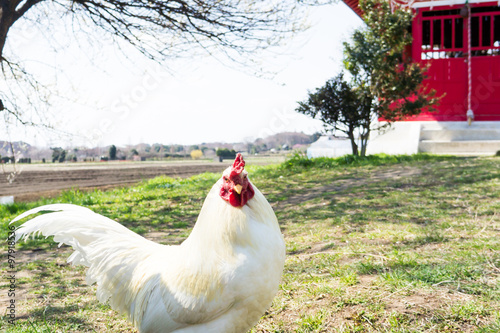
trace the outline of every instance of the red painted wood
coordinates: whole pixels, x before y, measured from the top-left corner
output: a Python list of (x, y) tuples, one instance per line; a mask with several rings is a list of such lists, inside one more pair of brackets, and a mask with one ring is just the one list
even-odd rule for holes
[(349, 7), (361, 18), (363, 13), (359, 7), (359, 0), (343, 0), (344, 3)]
[[(418, 116), (406, 120), (411, 121), (465, 121), (467, 108), (467, 57), (422, 60), (422, 27), (423, 21), (431, 21), (431, 44), (434, 44), (433, 31), (434, 25), (432, 21), (439, 20), (444, 24), (444, 16), (423, 17), (422, 13), (428, 9), (418, 9), (413, 24), (413, 35), (412, 56), (413, 60), (429, 67), (424, 85), (437, 91), (438, 95), (445, 94), (435, 112), (423, 112)], [(476, 121), (500, 121), (500, 55), (485, 55), (483, 56), (473, 56), (471, 60), (472, 78), (472, 108), (474, 112)], [(462, 48), (457, 48), (455, 44), (455, 33), (453, 33), (452, 48), (445, 49), (443, 45), (444, 41), (443, 25), (441, 31), (441, 45), (430, 46), (434, 54), (442, 56), (447, 52), (462, 52), (466, 55), (467, 37), (467, 20), (464, 20), (464, 40)], [(490, 46), (484, 46), (481, 38), (477, 47), (473, 47), (471, 51), (491, 50), (500, 49), (493, 46), (493, 20), (491, 20), (491, 28)], [(500, 15), (500, 7), (499, 12), (491, 13), (473, 13), (472, 17), (478, 17), (480, 37), (483, 27), (483, 16), (489, 16)], [(447, 6), (443, 8), (433, 8), (433, 10), (448, 10), (461, 8), (461, 6)], [(496, 6), (497, 2), (484, 4), (488, 6)], [(445, 17), (455, 19), (459, 15), (451, 15)]]

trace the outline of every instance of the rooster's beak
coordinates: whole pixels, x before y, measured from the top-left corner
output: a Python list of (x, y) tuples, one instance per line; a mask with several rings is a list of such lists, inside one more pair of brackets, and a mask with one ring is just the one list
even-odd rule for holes
[(234, 190), (239, 194), (241, 194), (242, 189), (242, 185), (238, 184), (237, 183), (234, 187)]

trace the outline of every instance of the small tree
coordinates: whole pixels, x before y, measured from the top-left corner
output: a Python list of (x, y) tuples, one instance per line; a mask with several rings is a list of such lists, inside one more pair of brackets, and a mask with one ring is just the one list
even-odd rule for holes
[(203, 157), (203, 152), (201, 150), (197, 149), (193, 150), (192, 150), (190, 154), (193, 160), (194, 159), (201, 159), (199, 158)]
[(52, 162), (54, 163), (57, 161), (61, 163), (65, 161), (66, 155), (66, 151), (63, 149), (59, 147), (54, 147), (56, 148), (50, 148), (52, 151)]
[(222, 158), (233, 159), (236, 157), (236, 152), (234, 149), (230, 150), (226, 148), (216, 149), (216, 156), (218, 156)]
[(60, 153), (58, 160), (59, 163), (63, 163), (66, 159), (66, 151), (64, 150), (63, 149)]
[(115, 145), (111, 145), (109, 149), (109, 159), (112, 160), (116, 160), (117, 153), (117, 149)]
[[(409, 31), (412, 19), (411, 11), (396, 9), (392, 11), (388, 2), (381, 0), (360, 0), (360, 6), (364, 13), (363, 18), (367, 26), (354, 32), (351, 43), (344, 43), (344, 66), (351, 75), (351, 83), (344, 82), (342, 74), (327, 82), (325, 86), (317, 89), (316, 93), (309, 93), (309, 99), (299, 104), (297, 111), (322, 120), (326, 128), (332, 130), (339, 130), (347, 134), (351, 142), (353, 155), (365, 155), (370, 131), (383, 129), (395, 121), (418, 114), (424, 109), (432, 110), (432, 106), (439, 100), (435, 96), (435, 91), (426, 92), (422, 85), (425, 69), (412, 62), (410, 57), (404, 54), (406, 46), (411, 44), (411, 35)], [(356, 142), (355, 134), (359, 137), (360, 150)], [(380, 117), (386, 122), (376, 122)]]
[(299, 102), (299, 106), (295, 111), (305, 114), (322, 121), (326, 131), (340, 131), (346, 134), (350, 139), (353, 155), (359, 155), (358, 145), (356, 141), (356, 131), (358, 131), (359, 137), (361, 144), (361, 155), (365, 155), (367, 142), (370, 128), (373, 100), (366, 90), (361, 88), (357, 89), (343, 79), (343, 72), (334, 78), (327, 81), (323, 87), (317, 88), (315, 93), (309, 93), (309, 97), (307, 101), (303, 102)]

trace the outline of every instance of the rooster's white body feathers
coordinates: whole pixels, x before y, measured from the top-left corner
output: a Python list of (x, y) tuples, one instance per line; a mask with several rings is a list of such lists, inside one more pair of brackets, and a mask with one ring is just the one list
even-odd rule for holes
[(25, 222), (16, 232), (18, 239), (39, 232), (46, 236), (54, 236), (54, 241), (71, 245), (74, 251), (67, 261), (88, 266), (86, 281), (90, 284), (97, 283), (97, 298), (102, 302), (108, 302), (113, 309), (126, 314), (141, 333), (190, 332), (245, 332), (255, 324), (270, 305), (279, 285), (285, 257), (285, 247), (283, 238), (274, 213), (264, 196), (255, 187), (255, 196), (240, 208), (235, 208), (218, 195), (222, 179), (216, 183), (208, 194), (191, 235), (180, 246), (165, 246), (147, 240), (114, 221), (82, 207), (68, 204), (48, 205), (31, 210), (16, 218), (14, 222), (37, 212), (51, 211)]

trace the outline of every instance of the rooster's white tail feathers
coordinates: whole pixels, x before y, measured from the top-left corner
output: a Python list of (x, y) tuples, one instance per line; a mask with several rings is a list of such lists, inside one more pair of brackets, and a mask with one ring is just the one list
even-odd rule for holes
[(89, 267), (86, 278), (88, 284), (97, 283), (97, 297), (102, 303), (109, 302), (110, 306), (119, 312), (127, 313), (134, 324), (141, 320), (143, 314), (140, 309), (144, 309), (149, 295), (145, 293), (148, 289), (141, 290), (140, 286), (151, 285), (160, 275), (160, 267), (152, 265), (145, 266), (146, 262), (156, 262), (155, 258), (164, 254), (169, 247), (149, 241), (116, 222), (106, 217), (95, 213), (89, 209), (71, 204), (54, 204), (36, 208), (26, 212), (15, 219), (10, 223), (14, 223), (30, 215), (42, 212), (49, 212), (38, 216), (24, 223), (16, 232), (16, 240), (40, 233), (47, 237), (54, 236), (54, 241), (69, 245), (75, 250), (67, 261), (73, 264), (81, 264)]

